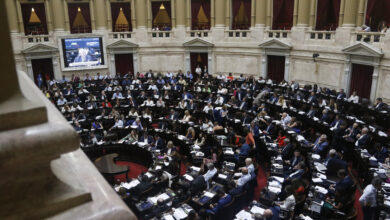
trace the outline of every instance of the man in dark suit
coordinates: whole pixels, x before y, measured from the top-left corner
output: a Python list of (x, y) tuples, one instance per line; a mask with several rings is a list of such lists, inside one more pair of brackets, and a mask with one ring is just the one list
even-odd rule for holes
[(142, 175), (140, 178), (140, 183), (136, 186), (130, 189), (129, 191), (131, 195), (140, 195), (146, 191), (152, 188), (153, 186), (149, 179), (146, 175)]
[(294, 156), (289, 160), (285, 161), (287, 165), (288, 170), (297, 170), (297, 166), (302, 160), (301, 153), (299, 149), (295, 149), (294, 152)]
[(173, 120), (178, 120), (178, 113), (173, 109), (171, 109), (169, 116), (168, 114), (168, 119)]
[(241, 120), (243, 124), (251, 124), (249, 123), (253, 120), (252, 119), (246, 112), (246, 110), (243, 114), (242, 119), (243, 120)]
[(382, 100), (382, 98), (377, 98), (376, 101), (375, 110), (379, 111), (383, 111), (386, 110), (386, 107)]
[(246, 111), (248, 107), (248, 105), (246, 97), (244, 98), (243, 99), (239, 107), (240, 110)]
[(327, 140), (327, 136), (324, 134), (323, 134), (318, 138), (317, 139), (313, 145), (312, 143), (313, 148), (313, 150), (312, 148), (313, 153), (321, 155), (326, 155), (326, 152), (329, 144)]
[(272, 119), (268, 119), (266, 122), (267, 126), (265, 130), (262, 132), (266, 135), (268, 135), (272, 137), (276, 134), (276, 130), (275, 126), (272, 122)]
[(192, 99), (191, 99), (187, 105), (187, 109), (193, 111), (197, 109), (197, 105), (194, 103)]
[(210, 209), (207, 210), (208, 213), (212, 213), (217, 214), (220, 209), (231, 202), (232, 200), (232, 196), (228, 194), (226, 194), (224, 190), (218, 188), (217, 193), (219, 199), (217, 203), (215, 204), (210, 205)]
[(317, 111), (314, 106), (311, 106), (310, 110), (309, 111), (306, 115), (307, 115), (307, 117), (311, 118), (315, 116), (316, 116), (317, 112)]
[(339, 93), (337, 95), (337, 100), (344, 100), (342, 99), (346, 98), (346, 93), (345, 95), (344, 89), (340, 89)]
[(353, 192), (348, 191), (351, 189), (354, 183), (352, 179), (347, 173), (345, 169), (340, 169), (339, 171), (338, 169), (337, 175), (339, 179), (339, 180), (335, 185), (331, 185), (330, 188), (330, 189), (334, 190), (340, 194), (351, 193)]
[(157, 135), (155, 136), (154, 147), (157, 149), (162, 150), (166, 147), (165, 146), (163, 139), (159, 138), (161, 137)]
[(143, 142), (148, 144), (152, 144), (153, 143), (153, 139), (151, 135), (150, 137), (146, 131), (144, 132), (144, 136), (143, 134), (139, 139), (139, 142)]
[(332, 147), (338, 151), (342, 151), (345, 145), (345, 141), (344, 137), (346, 133), (346, 128), (347, 124), (346, 123), (342, 121), (343, 122), (339, 123), (339, 127), (337, 127), (334, 131), (333, 138), (331, 143)]
[(290, 142), (290, 139), (289, 138), (285, 138), (284, 141), (285, 145), (281, 151), (282, 159), (285, 160), (289, 160), (287, 159), (292, 157), (292, 155), (293, 146)]
[(184, 92), (182, 96), (182, 99), (187, 100), (194, 98), (193, 97), (190, 93), (186, 92)]
[(370, 138), (368, 134), (368, 130), (369, 131), (367, 127), (364, 127), (361, 132), (361, 134), (358, 134), (357, 137), (357, 142), (356, 140), (355, 145), (357, 148), (361, 148), (367, 146), (368, 142), (369, 144)]
[(315, 92), (311, 92), (310, 96), (309, 96), (307, 101), (308, 103), (312, 103), (317, 104), (317, 98)]
[(150, 214), (145, 217), (148, 219), (152, 217), (157, 217), (168, 210), (170, 208), (162, 198), (159, 198), (157, 202), (157, 206), (153, 207), (153, 209), (152, 209)]

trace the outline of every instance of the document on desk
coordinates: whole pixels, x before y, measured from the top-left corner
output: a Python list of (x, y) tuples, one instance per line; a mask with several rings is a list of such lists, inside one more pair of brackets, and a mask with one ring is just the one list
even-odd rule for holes
[(192, 166), (190, 168), (195, 171), (198, 172), (199, 172), (201, 168), (200, 167)]
[(183, 219), (187, 218), (188, 215), (186, 213), (182, 208), (178, 208), (177, 210), (176, 208), (173, 214), (174, 218), (177, 220)]
[(264, 214), (264, 209), (257, 206), (253, 206), (250, 211), (250, 212), (254, 214), (259, 213), (262, 215)]
[(314, 164), (317, 170), (323, 172), (324, 172), (328, 169), (327, 168), (324, 164), (318, 162), (314, 162)]
[(222, 174), (218, 174), (218, 178), (223, 179), (227, 179), (227, 175)]
[(146, 172), (145, 175), (149, 178), (153, 177), (153, 174), (149, 173), (151, 172)]
[(215, 195), (215, 194), (207, 191), (202, 195), (209, 197), (209, 198), (213, 198)]
[(183, 177), (189, 181), (193, 181), (195, 179), (193, 177), (187, 174), (184, 174)]
[(321, 183), (324, 181), (320, 178), (312, 178), (313, 183)]
[(296, 138), (298, 142), (305, 141), (306, 139), (301, 135), (297, 135), (297, 137)]
[(241, 210), (240, 212), (235, 215), (237, 216), (235, 216), (237, 220), (253, 220), (252, 215), (252, 214), (244, 210)]
[(160, 199), (164, 200), (164, 201), (170, 198), (168, 195), (169, 194), (164, 193), (162, 194), (158, 196), (157, 195), (157, 200)]
[(284, 182), (284, 178), (282, 177), (275, 176), (271, 176), (271, 178), (272, 178), (279, 182), (279, 183), (283, 183)]
[(161, 219), (168, 220), (175, 220), (175, 218), (171, 215), (170, 214), (163, 216), (163, 218)]
[(281, 192), (281, 188), (270, 186), (269, 185), (268, 190), (276, 194), (280, 193)]

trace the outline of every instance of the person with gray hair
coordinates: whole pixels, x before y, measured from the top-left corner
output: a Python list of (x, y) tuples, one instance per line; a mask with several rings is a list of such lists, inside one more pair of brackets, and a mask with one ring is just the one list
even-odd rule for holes
[(214, 177), (217, 172), (217, 169), (215, 168), (213, 163), (208, 163), (207, 166), (208, 170), (203, 176), (205, 180), (206, 183), (207, 181), (207, 185), (209, 185), (208, 182)]
[(318, 137), (314, 144), (312, 144), (313, 148), (313, 150), (312, 148), (313, 153), (323, 155), (326, 151), (329, 144), (327, 140), (327, 136), (326, 134), (322, 134), (319, 138)]
[(361, 130), (361, 133), (356, 136), (357, 138), (357, 142), (356, 140), (355, 145), (357, 148), (361, 148), (365, 146), (370, 142), (370, 138), (368, 134), (369, 130), (367, 127), (365, 127)]
[(241, 167), (240, 170), (244, 169), (242, 168), (247, 168), (249, 173), (253, 173), (255, 170), (255, 168), (253, 162), (251, 158), (246, 158), (245, 161), (245, 167)]

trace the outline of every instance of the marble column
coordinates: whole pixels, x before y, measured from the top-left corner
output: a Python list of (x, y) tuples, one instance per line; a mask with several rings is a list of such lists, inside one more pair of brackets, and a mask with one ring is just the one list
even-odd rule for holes
[(297, 23), (297, 27), (308, 27), (310, 18), (310, 0), (299, 0), (298, 7), (298, 14)]
[(19, 31), (18, 25), (17, 10), (15, 5), (15, 1), (13, 0), (6, 0), (5, 2), (7, 11), (8, 23), (10, 30), (11, 33), (18, 33)]
[(265, 26), (272, 27), (272, 3), (273, 5), (272, 0), (267, 0), (267, 16), (266, 23), (267, 25)]
[(64, 21), (65, 16), (64, 13), (62, 0), (51, 0), (51, 6), (52, 10), (51, 10), (53, 13), (54, 31), (64, 31), (65, 29), (65, 19)]
[(379, 70), (379, 66), (380, 65), (376, 64), (374, 65), (374, 69), (372, 77), (372, 82), (370, 94), (370, 101), (373, 103), (375, 103), (376, 96), (377, 90), (378, 80)]
[(310, 3), (310, 13), (309, 26), (313, 28), (313, 29), (315, 28), (316, 18), (316, 11), (317, 1), (313, 0), (311, 0)]
[[(297, 4), (299, 4), (299, 0), (294, 0), (294, 4), (293, 17), (293, 26), (296, 26), (298, 19), (298, 9), (299, 5)], [(272, 6), (271, 9), (272, 11)]]
[(365, 21), (364, 22), (365, 6), (365, 0), (359, 0), (358, 8), (358, 12), (356, 22), (357, 26), (361, 26), (363, 25)]
[(215, 27), (224, 27), (225, 25), (225, 14), (226, 8), (225, 6), (226, 0), (215, 0)]
[(343, 21), (343, 27), (355, 27), (356, 25), (356, 17), (357, 13), (358, 1), (356, 0), (345, 0), (344, 16)]
[(45, 0), (44, 2), (45, 10), (46, 17), (47, 29), (49, 33), (53, 31), (52, 14), (51, 14), (53, 10), (50, 5), (50, 4), (49, 0)]
[(267, 0), (256, 0), (256, 5), (255, 22), (255, 26), (258, 27), (264, 27), (266, 23), (267, 15)]
[(340, 5), (339, 19), (338, 26), (341, 27), (343, 23), (344, 14), (345, 4), (345, 0), (341, 0)]
[(233, 15), (231, 14), (232, 6), (232, 2), (230, 1), (224, 1), (226, 2), (225, 7), (225, 27), (230, 27), (231, 22), (231, 18)]
[(66, 31), (70, 31), (70, 27), (71, 25), (70, 23), (68, 13), (69, 15), (68, 8), (68, 3), (65, 1), (63, 1), (63, 6), (65, 22), (65, 29)]
[(94, 0), (90, 0), (89, 4), (90, 10), (91, 23), (91, 27), (92, 33), (95, 29), (96, 31), (96, 26), (95, 11)]
[(146, 28), (146, 20), (147, 12), (146, 7), (147, 1), (143, 0), (136, 0), (136, 5), (135, 3), (136, 11), (136, 18), (137, 28)]
[(176, 25), (177, 27), (181, 26), (184, 27), (186, 23), (186, 4), (185, 0), (179, 0), (175, 2), (176, 4)]
[(106, 8), (105, 10), (106, 5), (104, 0), (95, 0), (95, 5), (94, 3), (95, 9), (94, 7), (95, 11), (96, 26), (95, 26), (97, 30), (105, 30), (106, 28), (106, 22), (107, 18), (106, 13)]
[(16, 3), (18, 23), (19, 29), (20, 32), (24, 32), (24, 26), (22, 13), (21, 6), (19, 2)]
[[(111, 5), (110, 0), (105, 0), (106, 16), (107, 29), (112, 30), (112, 21), (113, 23), (112, 19), (111, 10)], [(133, 15), (133, 14), (131, 10), (131, 15)], [(132, 11), (132, 6), (131, 5), (131, 9)], [(133, 27), (135, 26), (132, 23)], [(133, 1), (132, 2), (133, 4)]]

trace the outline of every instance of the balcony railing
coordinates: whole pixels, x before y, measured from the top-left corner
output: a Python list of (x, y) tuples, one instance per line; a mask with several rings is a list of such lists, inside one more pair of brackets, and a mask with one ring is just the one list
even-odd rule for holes
[(150, 37), (155, 38), (171, 38), (172, 36), (172, 31), (151, 31), (149, 32), (148, 32)]
[(187, 31), (187, 37), (199, 37), (197, 38), (209, 37), (211, 32), (210, 30), (189, 30), (191, 31)]
[(385, 35), (385, 33), (377, 32), (354, 32), (351, 34), (352, 38), (352, 42), (359, 42), (374, 43), (378, 43), (383, 42), (383, 39)]
[(226, 31), (225, 32), (225, 36), (229, 38), (244, 38), (249, 37), (250, 30), (228, 30)]
[(289, 37), (291, 32), (289, 31), (291, 30), (267, 30), (266, 33), (266, 37), (269, 38), (287, 38)]
[(133, 37), (135, 33), (133, 32), (111, 32), (110, 34), (109, 32), (109, 37), (112, 39), (128, 39)]
[(335, 38), (335, 31), (308, 31), (306, 32), (308, 36), (307, 39), (314, 40), (334, 40)]
[(51, 40), (51, 36), (49, 35), (26, 35), (28, 36), (24, 36), (23, 38), (24, 43), (41, 43), (50, 42)]

